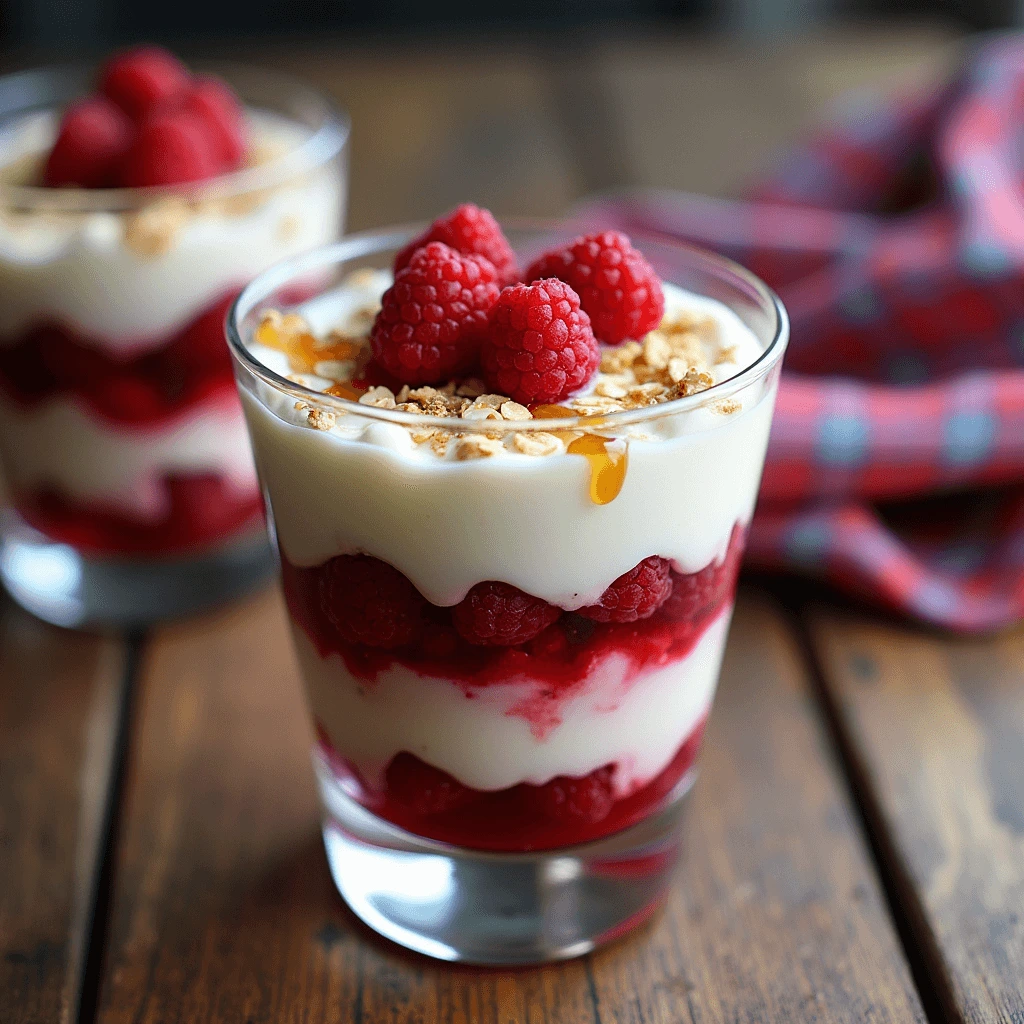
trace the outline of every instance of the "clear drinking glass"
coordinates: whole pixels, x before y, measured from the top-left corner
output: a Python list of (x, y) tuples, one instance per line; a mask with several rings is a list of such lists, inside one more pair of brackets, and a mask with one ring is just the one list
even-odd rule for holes
[[(436, 418), (374, 407), (304, 388), (253, 357), (250, 343), (266, 309), (288, 310), (287, 293), (298, 281), (319, 280), (318, 297), (295, 308), (316, 328), (333, 325), (338, 282), (357, 269), (388, 267), (413, 230), (361, 234), (270, 270), (242, 292), (228, 320), (229, 339), (269, 517), (278, 545), (294, 640), (318, 737), (314, 760), (324, 810), (323, 833), (333, 878), (347, 903), (372, 928), (407, 947), (443, 959), (500, 965), (580, 955), (644, 919), (664, 893), (680, 842), (680, 815), (715, 688), (732, 609), (736, 573), (757, 493), (788, 325), (779, 300), (748, 271), (709, 252), (652, 238), (633, 239), (664, 280), (720, 301), (752, 331), (764, 351), (756, 362), (709, 390), (664, 404), (601, 416), (504, 421)], [(453, 628), (452, 608), (482, 581), (502, 581), (557, 606), (553, 625), (519, 647), (470, 647)], [(397, 650), (347, 642), (331, 614), (336, 599), (376, 602), (381, 560), (390, 583), (419, 606), (422, 621)], [(628, 624), (596, 622), (574, 611), (650, 555), (672, 559), (672, 594), (651, 617)], [(464, 461), (413, 450), (407, 434), (439, 430), (460, 434), (458, 445), (509, 438), (515, 452)], [(520, 224), (505, 229), (523, 264), (543, 250), (578, 234), (579, 226)], [(535, 457), (517, 453), (551, 449), (551, 435), (561, 440), (558, 452)]]
[(64, 625), (143, 622), (230, 597), (264, 579), (272, 568), (259, 492), (222, 328), (228, 307), (245, 283), (276, 262), (337, 239), (344, 226), (348, 120), (320, 95), (286, 77), (255, 69), (211, 67), (236, 89), (247, 110), (253, 155), (245, 169), (209, 181), (169, 188), (83, 190), (35, 187), (39, 165), (56, 133), (62, 106), (92, 90), (95, 69), (64, 66), (0, 78), (0, 472), (7, 495), (0, 513), (0, 579), (18, 602), (45, 619)]

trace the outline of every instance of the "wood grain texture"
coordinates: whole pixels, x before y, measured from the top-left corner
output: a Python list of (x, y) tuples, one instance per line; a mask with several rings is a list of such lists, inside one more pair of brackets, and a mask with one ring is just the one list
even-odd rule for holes
[(1024, 1019), (1024, 630), (984, 640), (951, 640), (847, 614), (819, 610), (809, 618), (823, 676), (866, 811), (880, 842), (884, 868), (891, 877), (901, 914), (905, 914), (935, 996), (951, 1021), (1016, 1023)]
[(7, 1024), (74, 1022), (77, 1013), (90, 928), (123, 689), (124, 647), (118, 640), (87, 636), (45, 626), (0, 597), (0, 1020)]
[(311, 741), (280, 602), (269, 594), (236, 609), (160, 631), (143, 661), (135, 732), (99, 1016), (100, 1024), (151, 1024), (180, 1020), (269, 1024), (273, 1022), (508, 1022), (845, 1021), (920, 1021), (907, 972), (823, 739), (791, 639), (778, 614), (757, 599), (744, 601), (737, 619), (701, 779), (689, 815), (690, 842), (668, 910), (642, 931), (588, 959), (518, 973), (455, 968), (406, 954), (373, 936), (349, 914), (332, 888), (321, 844), (308, 750)]

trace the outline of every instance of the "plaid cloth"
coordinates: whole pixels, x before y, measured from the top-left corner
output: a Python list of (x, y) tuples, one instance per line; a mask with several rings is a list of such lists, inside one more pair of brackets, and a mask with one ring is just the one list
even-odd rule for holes
[(751, 565), (810, 574), (867, 600), (946, 628), (967, 632), (997, 628), (1024, 618), (1024, 39), (1005, 36), (970, 52), (957, 79), (927, 96), (880, 102), (852, 101), (824, 131), (787, 156), (780, 169), (742, 201), (724, 201), (674, 192), (627, 193), (596, 198), (579, 211), (597, 222), (689, 239), (731, 255), (775, 287), (791, 313), (792, 334), (748, 556)]

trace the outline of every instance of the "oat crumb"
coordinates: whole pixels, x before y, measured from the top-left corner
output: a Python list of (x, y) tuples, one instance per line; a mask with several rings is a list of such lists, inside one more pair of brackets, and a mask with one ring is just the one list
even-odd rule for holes
[(323, 431), (329, 431), (335, 426), (336, 420), (335, 414), (331, 411), (315, 407), (308, 409), (307, 416), (309, 425), (315, 429)]

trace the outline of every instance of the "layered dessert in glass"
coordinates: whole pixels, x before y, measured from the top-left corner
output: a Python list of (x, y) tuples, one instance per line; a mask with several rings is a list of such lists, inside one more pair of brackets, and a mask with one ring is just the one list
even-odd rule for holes
[[(729, 262), (688, 247), (601, 231), (577, 236), (572, 226), (509, 226), (507, 239), (487, 213), (467, 205), (414, 238), (409, 231), (359, 236), (264, 275), (242, 294), (229, 325), (243, 402), (282, 564), (283, 586), (317, 737), (316, 765), (325, 807), (325, 836), (334, 877), (353, 909), (382, 933), (431, 955), (482, 962), (517, 962), (576, 954), (634, 924), (656, 904), (675, 856), (679, 806), (689, 785), (719, 673), (743, 543), (756, 498), (786, 331), (784, 312), (761, 282)], [(293, 280), (330, 268), (334, 279), (308, 302), (282, 302)]]
[(270, 264), (337, 238), (343, 220), (345, 122), (322, 98), (299, 85), (260, 70), (234, 69), (217, 75), (188, 69), (166, 51), (145, 47), (115, 56), (99, 69), (46, 69), (0, 79), (0, 466), (9, 504), (0, 527), (0, 572), (11, 594), (38, 614), (64, 624), (142, 619), (181, 611), (251, 584), (268, 566), (261, 501), (223, 334), (225, 313), (243, 285)]

